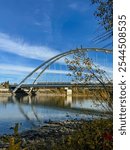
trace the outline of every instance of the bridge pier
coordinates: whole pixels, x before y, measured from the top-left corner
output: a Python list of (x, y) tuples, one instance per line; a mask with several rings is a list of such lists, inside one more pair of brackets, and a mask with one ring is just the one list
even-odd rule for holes
[(67, 87), (65, 87), (67, 97), (68, 96), (72, 96), (72, 89), (70, 89)]

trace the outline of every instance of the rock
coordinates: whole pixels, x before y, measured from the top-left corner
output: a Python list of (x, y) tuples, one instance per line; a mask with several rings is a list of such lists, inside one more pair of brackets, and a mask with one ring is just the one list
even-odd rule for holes
[[(20, 133), (20, 136), (22, 144), (21, 143), (22, 147), (29, 145), (30, 146), (32, 145), (30, 144), (35, 144), (40, 143), (46, 145), (46, 148), (47, 146), (49, 150), (50, 142), (50, 141), (58, 143), (57, 142), (63, 139), (66, 135), (70, 135), (70, 134), (78, 129), (83, 122), (83, 121), (74, 120), (72, 121), (55, 122), (53, 122), (50, 120), (49, 119), (48, 124), (47, 124), (41, 127), (36, 128), (36, 129), (31, 130)], [(8, 147), (9, 145), (4, 143), (0, 143), (1, 149), (4, 145), (4, 147)], [(4, 136), (7, 137), (7, 135)]]

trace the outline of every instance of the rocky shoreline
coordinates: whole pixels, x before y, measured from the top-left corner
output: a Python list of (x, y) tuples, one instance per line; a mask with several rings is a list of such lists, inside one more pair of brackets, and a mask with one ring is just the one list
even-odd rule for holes
[[(37, 146), (42, 143), (44, 147), (46, 147), (47, 150), (50, 150), (50, 146), (52, 146), (54, 142), (55, 143), (59, 142), (59, 141), (64, 139), (64, 137), (71, 135), (71, 134), (79, 128), (81, 128), (79, 127), (87, 121), (83, 120), (72, 120), (70, 121), (66, 120), (68, 121), (58, 122), (51, 122), (51, 120), (48, 124), (41, 127), (36, 128), (31, 130), (25, 131), (19, 134), (21, 141), (21, 146), (22, 148), (27, 147), (30, 149), (31, 149), (30, 147), (37, 144)], [(4, 135), (0, 137), (0, 149), (3, 150), (9, 147), (9, 142), (3, 142), (7, 140), (4, 139), (8, 139), (15, 135)]]
[[(26, 150), (61, 150), (61, 149), (65, 150), (69, 149), (70, 150), (75, 150), (75, 145), (79, 146), (78, 150), (86, 150), (87, 147), (88, 149), (92, 145), (97, 147), (98, 146), (108, 146), (112, 147), (112, 117), (111, 119), (107, 119), (87, 120), (89, 121), (83, 120), (73, 120), (69, 121), (69, 120), (61, 122), (51, 122), (51, 121), (46, 125), (30, 130), (21, 133), (10, 135), (4, 135), (0, 137), (0, 150), (5, 150), (9, 148), (13, 140), (12, 148), (13, 146), (17, 146), (17, 148), (19, 143), (19, 148), (16, 150), (24, 150), (22, 149), (26, 148)], [(99, 139), (101, 143), (93, 145), (94, 139), (94, 138)], [(82, 148), (83, 145), (86, 148)], [(109, 150), (108, 147), (107, 150)], [(70, 147), (67, 146), (72, 146)]]

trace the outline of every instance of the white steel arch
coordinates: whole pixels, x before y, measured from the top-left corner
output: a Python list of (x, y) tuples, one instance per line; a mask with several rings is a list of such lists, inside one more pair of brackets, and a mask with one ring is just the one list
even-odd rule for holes
[(33, 83), (34, 84), (37, 80), (45, 71), (49, 66), (58, 60), (68, 55), (69, 55), (80, 52), (91, 51), (102, 52), (109, 53), (113, 53), (113, 51), (111, 50), (100, 48), (79, 48), (75, 49), (59, 54), (55, 56), (44, 62), (36, 68), (23, 79), (13, 91), (14, 94), (18, 89), (19, 88), (20, 88), (23, 83), (32, 75), (38, 70), (42, 67), (44, 67), (40, 73), (38, 74)]

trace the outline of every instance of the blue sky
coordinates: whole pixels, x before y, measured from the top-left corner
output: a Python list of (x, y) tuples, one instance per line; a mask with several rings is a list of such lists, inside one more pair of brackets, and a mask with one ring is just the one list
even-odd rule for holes
[[(85, 0), (0, 0), (0, 82), (7, 81), (13, 82), (11, 83), (18, 82), (36, 67), (46, 60), (58, 54), (80, 46), (81, 45), (84, 47), (103, 47), (112, 39), (103, 43), (98, 43), (93, 40), (102, 31), (103, 33), (103, 28), (100, 27), (96, 19), (93, 14), (96, 8), (91, 4), (89, 0), (83, 1)], [(104, 47), (106, 48), (112, 49), (112, 47)], [(110, 58), (111, 62), (112, 64), (112, 58)]]

